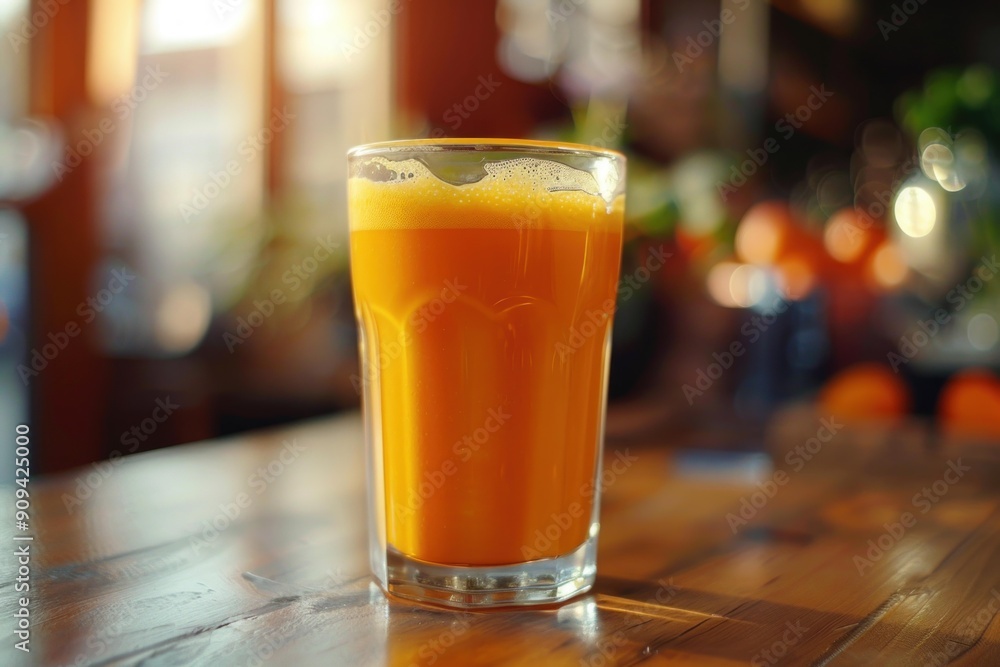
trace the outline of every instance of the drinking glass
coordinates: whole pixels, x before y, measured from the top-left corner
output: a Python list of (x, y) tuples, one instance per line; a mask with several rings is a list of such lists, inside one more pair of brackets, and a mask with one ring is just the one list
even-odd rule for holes
[(392, 141), (357, 147), (348, 152), (351, 271), (360, 342), (361, 374), (355, 380), (363, 395), (369, 497), (371, 569), (383, 590), (402, 597), (463, 608), (559, 602), (588, 589), (594, 581), (599, 523), (600, 473), (611, 334), (622, 242), (625, 160), (619, 153), (580, 145), (500, 139)]

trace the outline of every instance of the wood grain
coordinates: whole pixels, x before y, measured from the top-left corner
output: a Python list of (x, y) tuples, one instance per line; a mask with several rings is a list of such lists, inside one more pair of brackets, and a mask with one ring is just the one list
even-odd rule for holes
[[(587, 665), (1000, 665), (1000, 477), (995, 457), (966, 454), (955, 442), (935, 451), (933, 438), (918, 438), (907, 445), (844, 428), (797, 470), (785, 458), (818, 429), (817, 415), (784, 415), (766, 439), (772, 455), (720, 453), (711, 458), (682, 449), (611, 441), (606, 454), (636, 457), (627, 470), (606, 479), (598, 583), (590, 593), (562, 606), (527, 610), (460, 613), (387, 599), (368, 579), (361, 421), (356, 415), (139, 455), (33, 482), (32, 651), (28, 656), (12, 647), (15, 559), (5, 557), (0, 575), (0, 626), (6, 639), (0, 649), (0, 664), (91, 665)], [(738, 516), (742, 499), (764, 505), (733, 529), (728, 515)], [(13, 502), (0, 510), (9, 545)], [(958, 459), (963, 473), (935, 486)], [(905, 512), (914, 515), (912, 526), (895, 529)], [(936, 500), (919, 495), (927, 487)]]

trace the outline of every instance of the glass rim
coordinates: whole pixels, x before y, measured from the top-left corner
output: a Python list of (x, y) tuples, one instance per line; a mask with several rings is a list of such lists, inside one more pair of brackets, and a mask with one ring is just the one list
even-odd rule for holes
[(382, 154), (404, 153), (411, 151), (452, 152), (517, 153), (528, 155), (559, 157), (571, 156), (610, 159), (624, 164), (627, 156), (616, 150), (577, 143), (543, 140), (497, 138), (430, 138), (383, 141), (357, 145), (347, 150), (347, 157), (351, 159), (376, 156)]

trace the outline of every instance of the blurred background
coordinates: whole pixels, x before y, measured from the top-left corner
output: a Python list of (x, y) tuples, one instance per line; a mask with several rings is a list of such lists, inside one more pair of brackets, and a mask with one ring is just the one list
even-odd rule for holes
[[(357, 408), (360, 383), (347, 259), (346, 149), (362, 142), (423, 136), (549, 138), (617, 148), (629, 156), (628, 221), (621, 277), (629, 288), (615, 316), (609, 431), (621, 438), (651, 430), (706, 445), (738, 446), (796, 405), (851, 419), (957, 437), (1000, 439), (1000, 265), (1000, 189), (996, 177), (1000, 130), (1000, 8), (991, 2), (812, 0), (0, 0), (0, 432), (13, 434), (17, 422), (33, 425), (36, 474), (107, 458)], [(0, 479), (12, 476), (13, 452), (0, 458)]]

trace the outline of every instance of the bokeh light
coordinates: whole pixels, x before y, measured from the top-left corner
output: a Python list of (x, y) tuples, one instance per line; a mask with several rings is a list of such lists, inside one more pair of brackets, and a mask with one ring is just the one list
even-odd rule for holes
[(788, 228), (787, 213), (781, 205), (771, 202), (754, 205), (744, 216), (737, 230), (735, 238), (735, 249), (740, 258), (753, 264), (772, 264), (778, 259), (782, 247), (789, 232)]
[(876, 287), (887, 290), (895, 288), (902, 284), (908, 275), (908, 267), (900, 250), (890, 242), (886, 241), (881, 244), (871, 257), (869, 269), (869, 277)]
[(859, 146), (866, 163), (872, 167), (881, 168), (887, 168), (896, 164), (902, 155), (904, 146), (903, 138), (897, 127), (889, 121), (882, 119), (876, 119), (866, 123), (860, 133)]
[(898, 226), (907, 235), (914, 238), (924, 237), (933, 230), (936, 222), (937, 213), (933, 198), (923, 187), (913, 185), (905, 187), (897, 195), (894, 206), (894, 215)]
[(816, 283), (816, 272), (806, 258), (796, 253), (782, 259), (777, 265), (778, 273), (778, 289), (783, 297), (793, 300), (800, 300), (809, 295)]
[(700, 237), (715, 233), (722, 225), (726, 216), (726, 211), (716, 192), (716, 184), (725, 172), (722, 161), (707, 153), (694, 155), (679, 162), (674, 172), (676, 195), (681, 216), (678, 223), (683, 230), (693, 236)]
[(824, 232), (824, 246), (832, 258), (844, 263), (849, 263), (858, 260), (867, 246), (872, 235), (869, 230), (859, 225), (856, 220), (857, 215), (854, 209), (844, 209), (830, 218)]
[(978, 350), (984, 351), (989, 350), (996, 346), (1000, 336), (1000, 327), (995, 317), (986, 313), (979, 313), (970, 318), (967, 329), (969, 340), (972, 346)]
[(723, 306), (733, 308), (744, 308), (753, 306), (762, 301), (767, 292), (768, 286), (767, 274), (765, 270), (754, 266), (732, 262), (723, 262), (712, 267), (707, 277), (707, 287), (709, 294), (716, 303)]
[(202, 340), (209, 326), (211, 313), (211, 300), (207, 291), (195, 282), (186, 282), (169, 290), (160, 303), (156, 312), (156, 338), (165, 351), (174, 354), (180, 354), (190, 351)]
[(933, 143), (926, 147), (921, 156), (921, 168), (928, 177), (934, 179), (946, 190), (952, 192), (961, 190), (966, 184), (959, 174), (954, 153), (948, 146), (938, 143)]

